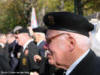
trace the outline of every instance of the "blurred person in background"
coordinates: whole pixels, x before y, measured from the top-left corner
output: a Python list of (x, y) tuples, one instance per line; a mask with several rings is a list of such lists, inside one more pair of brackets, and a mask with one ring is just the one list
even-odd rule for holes
[(9, 51), (10, 63), (12, 71), (14, 71), (16, 67), (18, 64), (18, 60), (17, 55), (21, 47), (22, 46), (19, 46), (17, 42), (13, 33), (8, 33), (7, 36), (8, 50)]
[(11, 71), (11, 68), (9, 62), (10, 61), (8, 49), (7, 40), (6, 34), (2, 34), (1, 32), (0, 37), (0, 72), (6, 72)]
[(100, 56), (100, 46), (99, 48), (100, 44), (100, 21), (99, 17), (100, 19), (100, 14), (98, 14), (98, 19), (91, 19), (90, 22), (91, 23), (94, 25), (94, 29), (89, 33), (90, 35), (91, 45), (91, 49), (95, 51), (94, 52), (96, 53), (96, 55)]
[[(34, 56), (34, 60), (37, 62), (39, 62), (40, 66), (40, 70), (39, 71), (40, 75), (46, 75), (46, 72), (49, 72), (45, 70), (49, 70), (46, 68), (46, 62), (47, 60), (45, 56), (45, 51), (44, 46), (46, 41), (45, 37), (45, 33), (46, 29), (43, 27), (37, 27), (39, 28), (34, 28), (33, 31), (34, 34), (33, 34), (35, 42), (36, 42), (39, 52), (39, 55), (38, 56)], [(47, 74), (49, 75), (49, 73)], [(48, 66), (48, 68), (49, 68), (49, 67)]]
[(15, 31), (15, 36), (17, 41), (20, 46), (22, 46), (20, 60), (19, 58), (19, 63), (18, 68), (20, 72), (30, 72), (32, 74), (36, 73), (34, 74), (37, 75), (39, 74), (39, 68), (40, 68), (38, 64), (38, 62), (37, 64), (34, 60), (34, 55), (38, 55), (39, 53), (36, 45), (35, 44), (33, 39), (31, 38), (33, 37), (30, 37), (28, 30), (29, 29), (23, 28), (20, 29)]
[(40, 55), (44, 57), (45, 55), (44, 44), (45, 46), (46, 40), (45, 36), (46, 28), (42, 27), (40, 27), (33, 29), (34, 33), (34, 35), (35, 39), (34, 39), (38, 47), (40, 54)]

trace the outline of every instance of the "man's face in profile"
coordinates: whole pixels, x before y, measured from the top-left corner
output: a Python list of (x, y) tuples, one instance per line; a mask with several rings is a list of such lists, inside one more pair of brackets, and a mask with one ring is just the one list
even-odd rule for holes
[[(65, 33), (55, 30), (48, 30), (47, 33), (46, 37), (47, 45), (49, 51), (48, 55), (47, 53), (49, 63), (56, 66), (56, 67), (61, 68), (65, 65), (63, 64), (66, 64), (66, 61), (70, 60), (70, 56), (69, 58), (70, 54), (69, 56), (70, 51), (69, 53), (70, 47), (70, 43), (69, 42), (67, 33)], [(66, 65), (67, 66), (70, 64)]]

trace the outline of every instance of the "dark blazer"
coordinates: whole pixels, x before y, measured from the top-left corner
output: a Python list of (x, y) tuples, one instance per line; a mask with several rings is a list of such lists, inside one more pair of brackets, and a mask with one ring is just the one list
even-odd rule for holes
[(90, 51), (86, 57), (82, 60), (70, 74), (71, 75), (100, 75), (100, 58), (96, 56), (92, 50), (90, 50)]
[[(16, 40), (14, 41), (10, 44), (8, 44), (8, 48), (10, 60), (10, 65), (13, 72), (16, 68), (18, 64), (18, 62), (17, 53), (20, 52), (21, 46), (17, 44), (19, 43), (16, 42)], [(11, 56), (13, 53), (14, 56), (13, 57)]]
[[(19, 71), (23, 71), (30, 72), (28, 71), (32, 72), (30, 71), (34, 72), (32, 71), (38, 71), (39, 69), (39, 65), (36, 63), (35, 62), (33, 58), (34, 58), (34, 55), (39, 54), (37, 47), (34, 43), (33, 41), (29, 43), (27, 47), (27, 48), (29, 51), (28, 55), (26, 56), (22, 50), (20, 61), (19, 59)], [(24, 63), (24, 64), (23, 65), (23, 63)]]
[[(11, 71), (11, 68), (9, 64), (9, 60), (7, 52), (7, 50), (4, 50), (7, 48), (2, 48), (0, 45), (0, 71), (5, 71), (6, 72)], [(0, 75), (1, 75), (1, 74), (0, 73)]]
[(42, 59), (40, 63), (39, 61), (40, 69), (39, 71), (40, 75), (47, 75), (48, 72), (48, 75), (49, 75), (49, 67), (47, 63), (47, 59), (45, 57), (45, 50), (43, 46), (45, 45), (45, 41), (41, 41), (37, 46), (39, 51), (39, 55), (43, 58)]
[(11, 53), (12, 53), (15, 55), (13, 56), (17, 58), (17, 53), (20, 52), (21, 46), (19, 45), (18, 44), (16, 41), (17, 40), (13, 41), (10, 45), (9, 43), (8, 48), (10, 56), (11, 58)]
[(4, 56), (0, 55), (0, 71), (2, 71), (6, 72), (11, 71), (11, 68), (8, 62)]
[(38, 47), (39, 53), (43, 58), (45, 55), (45, 51), (44, 46), (46, 42), (45, 41), (41, 41), (37, 47)]

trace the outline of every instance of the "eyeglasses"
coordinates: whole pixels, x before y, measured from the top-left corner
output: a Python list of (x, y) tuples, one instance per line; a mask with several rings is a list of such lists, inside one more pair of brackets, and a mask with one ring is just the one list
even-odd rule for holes
[(62, 35), (67, 35), (65, 34), (70, 35), (67, 33), (62, 33), (57, 35), (56, 35), (46, 40), (46, 42), (44, 46), (44, 49), (47, 50), (48, 50), (50, 44), (52, 40)]
[(52, 40), (62, 35), (67, 35), (65, 34), (70, 35), (67, 33), (63, 33), (56, 35), (48, 39), (47, 40), (47, 45), (51, 43)]

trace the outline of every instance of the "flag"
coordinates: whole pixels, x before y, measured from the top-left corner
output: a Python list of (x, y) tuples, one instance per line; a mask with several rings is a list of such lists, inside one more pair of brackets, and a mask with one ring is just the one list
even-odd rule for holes
[(31, 25), (32, 29), (33, 29), (38, 27), (38, 25), (36, 17), (35, 8), (32, 8), (31, 19)]

